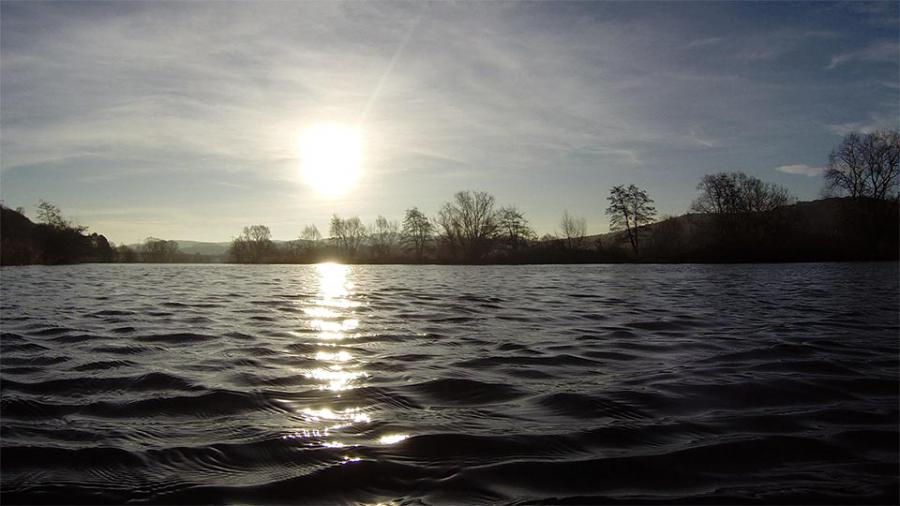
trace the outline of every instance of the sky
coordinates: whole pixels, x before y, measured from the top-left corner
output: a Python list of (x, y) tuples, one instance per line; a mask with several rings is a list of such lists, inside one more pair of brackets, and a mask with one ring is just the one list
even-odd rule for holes
[[(0, 196), (8, 207), (23, 207), (33, 219), (40, 198), (58, 205), (66, 216), (117, 243), (137, 243), (150, 236), (176, 240), (229, 241), (246, 225), (267, 224), (275, 239), (295, 239), (306, 224), (315, 224), (326, 235), (332, 213), (372, 223), (379, 214), (398, 221), (414, 205), (431, 216), (460, 189), (493, 193), (499, 205), (517, 205), (539, 234), (557, 232), (563, 210), (587, 219), (589, 233), (607, 232), (606, 199), (611, 185), (634, 184), (646, 189), (663, 216), (686, 213), (703, 174), (737, 170), (786, 187), (800, 200), (819, 199), (829, 152), (849, 132), (898, 127), (900, 78), (898, 3), (674, 2), (459, 2), (254, 2), (4, 2), (0, 3)], [(357, 125), (362, 133), (362, 177), (343, 197), (324, 196), (305, 185), (300, 175), (299, 137), (306, 128), (323, 123)]]

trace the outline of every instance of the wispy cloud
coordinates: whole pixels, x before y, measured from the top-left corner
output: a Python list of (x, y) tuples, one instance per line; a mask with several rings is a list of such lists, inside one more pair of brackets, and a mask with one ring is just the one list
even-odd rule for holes
[(822, 167), (814, 167), (804, 164), (792, 164), (790, 165), (783, 165), (775, 168), (774, 170), (788, 174), (799, 175), (810, 177), (817, 177), (822, 175), (825, 169)]
[(852, 132), (869, 133), (880, 130), (888, 130), (897, 128), (897, 118), (898, 104), (894, 104), (886, 103), (879, 109), (869, 114), (863, 120), (835, 123), (826, 125), (827, 130), (837, 135), (843, 136)]
[(690, 48), (695, 48), (709, 46), (718, 44), (724, 40), (722, 37), (709, 37), (693, 40), (685, 47)]
[(884, 63), (891, 62), (896, 64), (900, 58), (900, 44), (897, 40), (889, 41), (885, 40), (858, 50), (839, 53), (832, 56), (829, 64), (825, 69), (832, 70), (846, 64), (854, 62), (877, 62)]
[(696, 129), (689, 129), (689, 137), (692, 141), (701, 146), (709, 148), (716, 147), (718, 144), (718, 142), (703, 133), (702, 130)]

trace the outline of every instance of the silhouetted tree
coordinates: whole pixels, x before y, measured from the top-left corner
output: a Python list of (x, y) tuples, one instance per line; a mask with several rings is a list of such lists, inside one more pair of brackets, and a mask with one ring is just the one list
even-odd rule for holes
[(228, 253), (230, 260), (236, 263), (263, 263), (275, 254), (275, 249), (274, 244), (271, 240), (271, 233), (268, 227), (264, 225), (254, 225), (243, 228), (242, 234), (233, 240)]
[(71, 220), (65, 218), (61, 212), (60, 208), (44, 200), (40, 200), (38, 206), (38, 221), (55, 229), (70, 229), (77, 232), (82, 233), (86, 231), (87, 227), (74, 224)]
[(413, 249), (416, 259), (421, 260), (428, 245), (432, 241), (434, 232), (434, 226), (428, 218), (415, 207), (410, 209), (406, 210), (402, 229), (403, 241)]
[(609, 205), (606, 212), (610, 220), (610, 229), (614, 231), (625, 230), (635, 255), (639, 255), (639, 234), (640, 228), (653, 222), (656, 211), (646, 191), (631, 184), (627, 188), (621, 185), (612, 188), (608, 197)]
[(314, 253), (319, 247), (322, 236), (317, 227), (313, 224), (304, 227), (303, 230), (296, 241), (293, 241), (288, 244), (288, 254), (291, 262), (307, 262), (315, 260)]
[(126, 245), (122, 244), (115, 249), (116, 253), (116, 261), (124, 263), (132, 263), (137, 262), (138, 258), (137, 253), (133, 249)]
[(900, 136), (897, 131), (878, 131), (866, 134), (850, 133), (830, 154), (828, 167), (825, 172), (825, 194), (835, 196), (849, 196), (852, 202), (842, 208), (843, 227), (858, 231), (861, 247), (878, 257), (876, 250), (884, 249), (886, 244), (895, 243), (896, 230), (891, 230), (885, 225), (897, 219), (896, 205), (900, 192)]
[(495, 200), (493, 196), (485, 192), (460, 191), (455, 194), (453, 201), (445, 203), (439, 211), (437, 221), (441, 229), (444, 239), (454, 252), (461, 253), (467, 261), (476, 261), (480, 259), (489, 251), (491, 242), (497, 230), (496, 216), (494, 212), (494, 206)]
[(51, 227), (60, 229), (69, 227), (69, 222), (63, 217), (60, 209), (56, 206), (44, 200), (40, 200), (38, 206), (38, 221)]
[(521, 211), (514, 206), (506, 206), (499, 209), (496, 214), (497, 228), (497, 237), (514, 251), (526, 245), (529, 241), (534, 239), (535, 235), (534, 231), (529, 227), (528, 222)]
[(388, 220), (380, 214), (376, 219), (375, 223), (370, 232), (370, 238), (373, 252), (378, 259), (384, 259), (393, 251), (398, 241), (400, 233), (400, 229), (397, 222)]
[(330, 231), (331, 235), (337, 242), (340, 249), (344, 255), (352, 258), (357, 254), (361, 244), (366, 235), (366, 229), (358, 217), (343, 219), (336, 215), (333, 215), (330, 226)]
[(727, 173), (723, 172), (710, 175), (705, 175), (696, 188), (701, 191), (701, 195), (692, 203), (691, 210), (696, 212), (721, 215), (757, 212), (765, 212), (786, 205), (792, 201), (792, 197), (786, 189), (778, 185), (763, 182), (759, 179), (740, 172)]
[(114, 259), (115, 253), (106, 237), (100, 234), (92, 233), (90, 236), (91, 244), (94, 251), (94, 260), (98, 262), (112, 262)]
[(565, 210), (560, 223), (560, 228), (564, 246), (569, 250), (582, 249), (584, 245), (587, 228), (586, 219), (582, 217), (575, 217)]
[(829, 157), (829, 163), (824, 175), (826, 182), (826, 193), (838, 196), (845, 195), (855, 199), (868, 198), (883, 200), (897, 197), (900, 184), (900, 134), (896, 131), (878, 131), (866, 134), (851, 133), (844, 137), (840, 145), (833, 149)]
[(692, 211), (707, 215), (707, 221), (701, 225), (707, 239), (712, 241), (707, 250), (713, 259), (741, 260), (747, 258), (758, 258), (768, 247), (765, 243), (783, 239), (776, 239), (788, 227), (784, 220), (784, 214), (776, 211), (794, 200), (786, 189), (778, 185), (764, 182), (757, 178), (740, 172), (722, 173), (704, 176), (697, 188), (702, 193), (691, 205)]
[(143, 262), (156, 263), (169, 263), (177, 261), (178, 253), (178, 246), (176, 241), (168, 241), (152, 237), (148, 237), (145, 241), (141, 249), (141, 258)]

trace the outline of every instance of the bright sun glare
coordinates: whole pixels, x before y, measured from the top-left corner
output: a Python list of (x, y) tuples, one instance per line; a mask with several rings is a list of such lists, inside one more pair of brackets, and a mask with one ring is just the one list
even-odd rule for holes
[(300, 145), (303, 179), (305, 183), (322, 195), (332, 197), (347, 193), (359, 178), (362, 158), (362, 137), (359, 129), (342, 124), (319, 124), (308, 129), (301, 136)]

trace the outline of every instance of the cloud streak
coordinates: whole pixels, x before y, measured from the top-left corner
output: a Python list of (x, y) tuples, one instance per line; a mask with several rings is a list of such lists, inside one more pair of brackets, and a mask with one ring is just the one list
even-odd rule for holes
[(822, 167), (814, 167), (804, 164), (793, 164), (789, 165), (784, 165), (776, 167), (774, 170), (788, 174), (797, 175), (801, 175), (809, 177), (817, 177), (822, 175), (825, 169)]
[(832, 70), (844, 65), (856, 62), (879, 63), (896, 63), (900, 57), (900, 44), (896, 41), (889, 41), (885, 40), (864, 48), (858, 50), (839, 53), (832, 56), (829, 65), (825, 68)]

